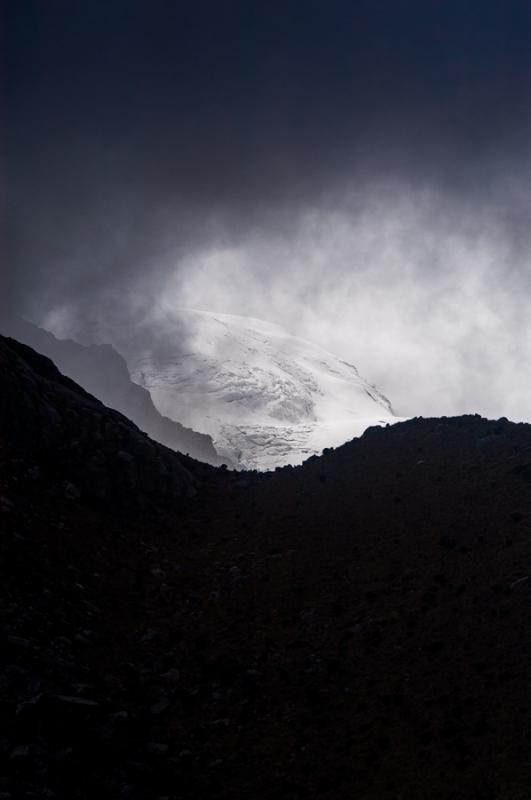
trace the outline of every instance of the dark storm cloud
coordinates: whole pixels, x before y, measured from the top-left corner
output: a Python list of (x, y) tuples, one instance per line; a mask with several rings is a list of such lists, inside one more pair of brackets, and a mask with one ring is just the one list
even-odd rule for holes
[(509, 402), (506, 389), (530, 354), (525, 348), (530, 275), (531, 3), (517, 0), (386, 0), (310, 2), (175, 2), (14, 0), (7, 5), (6, 110), (8, 272), (11, 305), (61, 330), (86, 329), (94, 319), (112, 336), (112, 325), (125, 329), (163, 304), (188, 305), (273, 319), (355, 361), (388, 392), (402, 413), (452, 412), (481, 407), (494, 414), (503, 403), (522, 416), (531, 387), (520, 383)]
[(482, 190), (498, 167), (511, 170), (528, 152), (531, 6), (525, 2), (378, 2), (186, 3), (164, 2), (19, 2), (8, 7), (8, 149), (11, 259), (16, 295), (50, 302), (60, 294), (90, 293), (154, 269), (168, 251), (177, 252), (221, 229), (230, 235), (257, 225), (288, 224), (289, 213), (343, 184), (392, 173), (416, 182), (438, 183), (457, 193)]

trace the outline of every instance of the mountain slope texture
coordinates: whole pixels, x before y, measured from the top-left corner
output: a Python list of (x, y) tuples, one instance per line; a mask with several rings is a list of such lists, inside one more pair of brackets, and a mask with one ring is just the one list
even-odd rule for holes
[(0, 341), (0, 693), (0, 793), (7, 798), (44, 797), (78, 800), (96, 797), (285, 800), (525, 800), (531, 794), (531, 694), (529, 686), (531, 575), (531, 426), (471, 416), (412, 420), (387, 427), (370, 427), (363, 436), (296, 467), (263, 474), (234, 472), (201, 465), (152, 442), (124, 417), (99, 403), (30, 349), (2, 337)]

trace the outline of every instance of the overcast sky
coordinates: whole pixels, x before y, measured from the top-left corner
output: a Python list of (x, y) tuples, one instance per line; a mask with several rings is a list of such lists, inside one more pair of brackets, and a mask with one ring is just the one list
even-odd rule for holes
[(4, 106), (8, 122), (4, 141), (7, 252), (3, 299), (29, 318), (79, 332), (101, 319), (126, 329), (156, 304), (246, 314), (277, 322), (349, 359), (387, 394), (400, 414), (454, 414), (466, 411), (531, 420), (531, 4), (526, 0), (403, 0), (260, 2), (184, 2), (156, 0), (13, 0), (6, 4)]

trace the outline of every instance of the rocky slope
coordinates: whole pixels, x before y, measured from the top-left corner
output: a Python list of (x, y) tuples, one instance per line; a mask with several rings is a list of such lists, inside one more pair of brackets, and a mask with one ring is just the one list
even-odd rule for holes
[[(110, 427), (128, 424), (75, 387), (45, 362), (7, 342), (0, 351), (0, 571), (1, 675), (0, 790), (4, 797), (114, 798), (228, 798), (340, 800), (525, 800), (531, 789), (529, 656), (531, 652), (531, 426), (471, 417), (416, 420), (368, 430), (362, 437), (299, 466), (264, 475), (203, 468), (170, 453), (181, 496), (163, 490), (154, 505), (150, 486), (127, 490), (118, 461), (109, 461), (105, 478), (130, 503), (100, 502), (96, 496), (58, 491), (72, 464), (78, 486), (90, 484), (91, 438), (82, 435), (88, 417), (98, 412)], [(54, 422), (56, 412), (67, 426), (61, 436)], [(151, 458), (170, 452), (152, 443)], [(194, 476), (195, 495), (190, 497), (188, 472)], [(46, 446), (32, 445), (33, 432)], [(132, 425), (127, 436), (142, 436)]]
[(208, 434), (199, 433), (180, 424), (176, 400), (173, 419), (161, 415), (155, 407), (148, 390), (132, 381), (125, 361), (113, 347), (105, 344), (84, 346), (71, 339), (59, 339), (47, 331), (20, 318), (3, 315), (0, 324), (0, 331), (28, 345), (52, 359), (59, 369), (108, 406), (119, 411), (132, 420), (153, 439), (177, 451), (210, 464), (219, 465), (228, 461), (219, 457)]
[(2, 449), (5, 455), (14, 454), (35, 461), (32, 468), (37, 479), (42, 469), (55, 480), (57, 492), (71, 498), (91, 499), (117, 503), (121, 498), (130, 504), (136, 492), (138, 502), (151, 495), (154, 499), (194, 495), (200, 482), (193, 473), (208, 475), (209, 468), (153, 442), (123, 415), (108, 408), (58, 371), (52, 361), (13, 339), (0, 336), (0, 428), (2, 432)]

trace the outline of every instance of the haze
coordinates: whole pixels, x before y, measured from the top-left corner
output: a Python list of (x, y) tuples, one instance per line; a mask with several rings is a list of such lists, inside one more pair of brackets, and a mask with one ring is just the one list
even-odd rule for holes
[(528, 314), (531, 276), (530, 134), (531, 8), (527, 2), (420, 2), (242, 3), (90, 2), (26, 2), (7, 3), (5, 85), (6, 263), (3, 297), (6, 306), (62, 335), (115, 339), (167, 308), (187, 307), (254, 316), (277, 323), (352, 362), (390, 398), (401, 416), (469, 413), (531, 419), (531, 325)]

